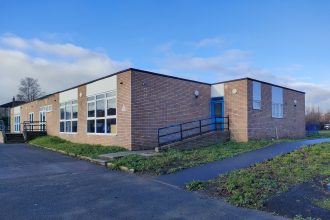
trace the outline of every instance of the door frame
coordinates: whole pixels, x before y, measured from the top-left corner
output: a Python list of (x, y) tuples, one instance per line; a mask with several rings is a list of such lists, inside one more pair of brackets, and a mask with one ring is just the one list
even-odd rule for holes
[[(223, 95), (222, 97), (212, 97), (210, 102), (211, 112), (210, 110), (211, 114), (211, 118), (214, 118), (216, 119), (215, 120), (215, 122), (219, 122), (222, 123), (221, 128), (221, 130), (224, 130), (224, 124), (225, 110), (224, 106), (225, 104)], [(215, 118), (215, 114), (215, 104), (222, 104), (222, 116), (221, 116), (222, 118)], [(215, 131), (216, 128), (214, 124), (214, 126), (213, 125)]]
[[(40, 111), (39, 114), (39, 127), (40, 131), (45, 131), (46, 129), (46, 111)], [(44, 115), (44, 120), (42, 119), (43, 117)]]
[(34, 112), (30, 112), (29, 115), (29, 119), (28, 117), (29, 121), (29, 127), (30, 131), (33, 131), (34, 129), (34, 124), (33, 126), (34, 118)]

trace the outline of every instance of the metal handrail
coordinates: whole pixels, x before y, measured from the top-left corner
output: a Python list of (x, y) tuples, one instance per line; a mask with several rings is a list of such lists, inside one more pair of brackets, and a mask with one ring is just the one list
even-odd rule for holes
[[(220, 125), (221, 126), (220, 130), (229, 130), (229, 117), (213, 117), (204, 119), (198, 120), (196, 120), (179, 124), (167, 126), (168, 127), (163, 127), (158, 129), (158, 146), (160, 146), (171, 143), (184, 140), (185, 139), (195, 136), (218, 130), (218, 126)], [(173, 135), (177, 135), (180, 134), (180, 138), (176, 138), (176, 139), (163, 142), (159, 139), (169, 136)], [(161, 134), (163, 130), (170, 129), (172, 128), (176, 128), (180, 130), (172, 132)], [(183, 128), (184, 125), (196, 123), (198, 122), (198, 126), (191, 127), (187, 128)], [(196, 130), (199, 129), (199, 131), (197, 132), (186, 135), (184, 132), (195, 130)], [(204, 127), (210, 127), (212, 128), (205, 131), (203, 131), (203, 130)], [(204, 121), (208, 121), (211, 120), (211, 123), (201, 123)]]
[(24, 121), (23, 124), (23, 131), (26, 132), (34, 131), (39, 132), (41, 131), (44, 132), (46, 131), (46, 121), (34, 121), (32, 122), (28, 121)]

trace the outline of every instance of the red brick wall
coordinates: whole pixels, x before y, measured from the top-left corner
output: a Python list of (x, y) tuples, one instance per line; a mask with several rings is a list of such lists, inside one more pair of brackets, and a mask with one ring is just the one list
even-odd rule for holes
[[(286, 89), (283, 89), (283, 118), (272, 118), (272, 86), (267, 84), (261, 83), (262, 96), (261, 105), (261, 110), (254, 110), (252, 104), (253, 97), (252, 88), (253, 88), (251, 79), (248, 82), (249, 100), (248, 105), (249, 109), (248, 112), (249, 114), (248, 119), (249, 135), (249, 139), (255, 139), (274, 138), (278, 135), (279, 138), (300, 138), (305, 136), (305, 94)], [(297, 100), (297, 104), (298, 105), (294, 106), (294, 100)], [(277, 134), (275, 133), (277, 128)]]
[[(154, 75), (146, 73), (133, 71), (132, 74), (132, 144), (135, 149), (142, 149), (153, 148), (157, 146), (157, 136), (158, 128), (199, 119), (210, 117), (210, 85), (180, 80), (162, 76)], [(193, 92), (196, 90), (200, 91), (200, 96), (196, 99)]]
[[(59, 93), (47, 97), (41, 100), (37, 100), (33, 102), (25, 104), (21, 106), (21, 122), (28, 121), (28, 116), (29, 112), (34, 112), (34, 120), (39, 122), (39, 110), (41, 106), (48, 105), (52, 105), (52, 112), (46, 113), (47, 129), (47, 133), (53, 136), (57, 136), (73, 142), (80, 143), (99, 144), (109, 146), (121, 146), (131, 150), (131, 72), (128, 71), (117, 75), (117, 134), (104, 135), (96, 134), (87, 134), (87, 108), (86, 85), (78, 87), (78, 132), (73, 134), (61, 133), (59, 131), (60, 118), (59, 113)], [(13, 126), (13, 119), (12, 121), (12, 128)], [(12, 117), (13, 115), (13, 109), (12, 111)]]
[[(225, 112), (225, 116), (229, 117), (230, 124), (229, 127), (230, 127), (231, 139), (235, 141), (247, 141), (248, 139), (247, 131), (248, 123), (248, 105), (247, 101), (248, 99), (247, 88), (248, 88), (247, 84), (247, 80), (240, 80), (238, 81), (228, 82), (224, 84), (224, 92)], [(237, 93), (233, 93), (233, 90), (237, 91)]]

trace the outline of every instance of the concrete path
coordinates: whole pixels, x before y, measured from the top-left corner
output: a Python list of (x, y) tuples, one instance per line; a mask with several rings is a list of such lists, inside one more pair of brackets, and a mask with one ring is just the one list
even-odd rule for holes
[(0, 145), (0, 220), (33, 219), (147, 219), (247, 219), (282, 219), (266, 213), (254, 210), (243, 209), (232, 206), (220, 199), (211, 198), (197, 193), (188, 192), (180, 188), (160, 183), (150, 179), (124, 173), (107, 170), (103, 167), (88, 162), (75, 159), (53, 152), (23, 144), (15, 144), (11, 145)]
[(239, 169), (248, 167), (260, 162), (262, 162), (272, 158), (276, 156), (282, 155), (293, 151), (303, 146), (320, 143), (326, 142), (330, 142), (330, 137), (325, 139), (309, 140), (294, 142), (290, 142), (275, 144), (268, 147), (253, 151), (241, 154), (233, 157), (199, 166), (187, 169), (171, 174), (161, 176), (156, 178), (156, 180), (162, 182), (173, 185), (178, 186), (184, 186), (185, 184), (195, 180), (206, 181), (217, 177), (218, 175), (222, 174)]

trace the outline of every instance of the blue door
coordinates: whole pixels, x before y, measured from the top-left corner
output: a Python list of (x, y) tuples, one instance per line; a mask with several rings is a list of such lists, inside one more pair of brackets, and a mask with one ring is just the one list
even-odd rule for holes
[(214, 129), (219, 129), (224, 130), (224, 98), (222, 97), (211, 98), (211, 117), (215, 119), (212, 120), (215, 120), (216, 123), (220, 123), (218, 125), (216, 124), (214, 125)]

